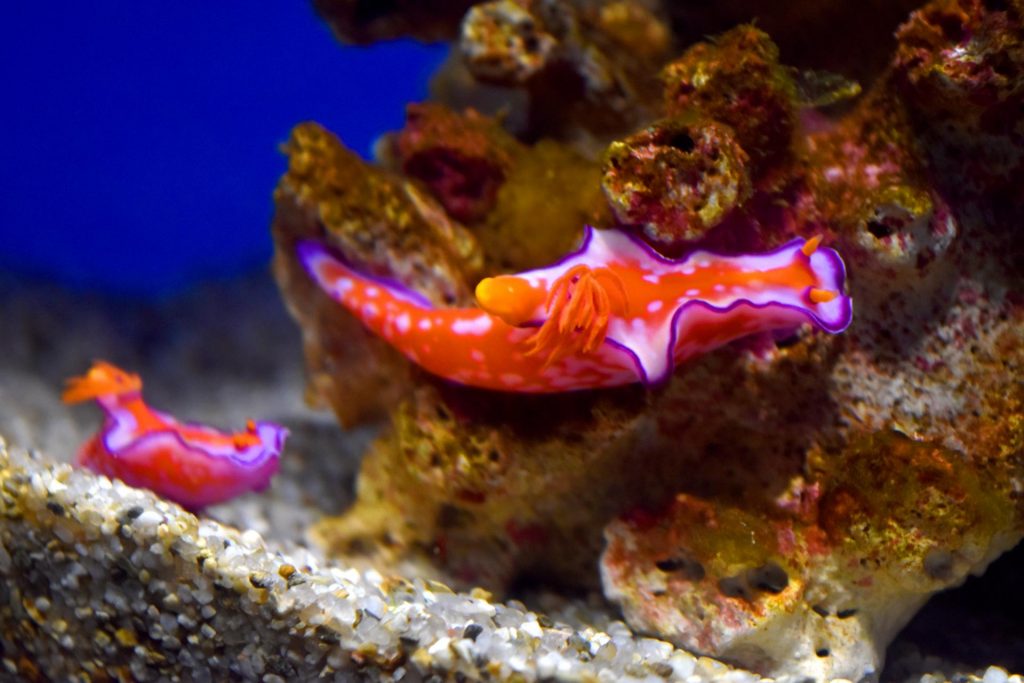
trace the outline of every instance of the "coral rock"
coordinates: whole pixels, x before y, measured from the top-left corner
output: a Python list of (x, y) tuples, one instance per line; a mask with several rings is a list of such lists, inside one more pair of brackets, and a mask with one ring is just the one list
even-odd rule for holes
[(1021, 206), (1019, 189), (1024, 181), (1024, 115), (1024, 27), (1020, 10), (988, 11), (979, 0), (940, 0), (914, 12), (897, 33), (899, 43), (894, 66), (917, 125), (921, 128), (930, 160), (944, 178), (944, 187), (954, 195), (977, 197), (986, 193)]
[(699, 113), (729, 126), (734, 130), (737, 141), (751, 159), (751, 174), (757, 177), (789, 159), (797, 128), (797, 91), (789, 71), (778, 63), (778, 50), (767, 34), (751, 26), (740, 26), (721, 35), (713, 42), (704, 42), (691, 47), (682, 57), (666, 66), (661, 77), (665, 80), (666, 111), (671, 114)]
[[(543, 19), (531, 13), (529, 4), (508, 0), (500, 0), (475, 6), (467, 13), (462, 26), (462, 51), (472, 72), (482, 80), (517, 85), (523, 84), (542, 70), (548, 67), (558, 45), (558, 38), (545, 26), (541, 23)], [(558, 12), (559, 8), (552, 4), (552, 11)]]
[(473, 6), (464, 19), (459, 46), (463, 61), (472, 77), (483, 83), (498, 84), (528, 93), (527, 133), (534, 136), (566, 134), (579, 126), (602, 135), (620, 131), (648, 117), (657, 92), (656, 72), (669, 56), (670, 34), (653, 3), (636, 0), (615, 0), (556, 2), (549, 0), (494, 0)]
[(679, 44), (685, 46), (730, 29), (744, 22), (755, 20), (758, 28), (772, 37), (789, 63), (804, 69), (820, 69), (843, 74), (864, 82), (872, 80), (887, 68), (895, 43), (892, 33), (909, 12), (920, 6), (922, 0), (860, 0), (856, 2), (808, 2), (804, 0), (779, 0), (769, 3), (759, 0), (720, 0), (715, 2), (666, 2), (665, 7)]
[(721, 222), (724, 216), (750, 196), (751, 186), (747, 165), (748, 157), (727, 126), (712, 121), (689, 118), (668, 119), (609, 147), (604, 166), (603, 189), (616, 216), (623, 223), (640, 225), (651, 240), (665, 244), (697, 239), (708, 229)]
[[(629, 451), (638, 410), (644, 404), (643, 391), (637, 387), (565, 397), (528, 397), (441, 385), (417, 389), (395, 413), (393, 428), (383, 435), (363, 462), (359, 499), (353, 509), (338, 519), (326, 519), (315, 528), (315, 537), (334, 554), (375, 557), (376, 562), (428, 558), (462, 586), (480, 585), (500, 590), (524, 572), (580, 587), (597, 588), (598, 577), (593, 570), (601, 549), (600, 529), (593, 526), (592, 517), (607, 515), (619, 506), (607, 488), (627, 462), (640, 469), (642, 454)], [(386, 545), (376, 542), (382, 535), (390, 539)], [(643, 493), (637, 488), (630, 495), (634, 500)]]
[(605, 226), (613, 223), (600, 186), (601, 169), (599, 165), (577, 153), (571, 148), (552, 141), (544, 140), (529, 148), (518, 157), (498, 195), (493, 210), (482, 224), (473, 227), (494, 272), (527, 270), (553, 262), (578, 244), (584, 225)]
[(460, 115), (442, 106), (428, 103), (408, 105), (405, 128), (389, 138), (387, 146), (397, 166), (409, 177), (421, 180), (454, 219), (470, 222), (480, 218), (493, 207), (497, 193), (509, 171), (520, 145), (494, 121), (472, 110)]
[(913, 277), (916, 270), (922, 274), (933, 264), (945, 258), (959, 231), (958, 223), (947, 202), (929, 182), (921, 151), (904, 108), (879, 88), (859, 103), (838, 125), (810, 135), (807, 141), (808, 156), (812, 160), (807, 178), (820, 209), (832, 228), (846, 235), (851, 248), (847, 253), (864, 270), (881, 277), (890, 276), (900, 271)]
[(665, 635), (687, 649), (735, 661), (764, 674), (797, 674), (823, 680), (838, 678), (858, 680), (878, 674), (885, 645), (919, 607), (929, 593), (961, 583), (969, 574), (983, 571), (987, 564), (1019, 539), (1019, 533), (1003, 534), (1014, 514), (1008, 488), (964, 464), (960, 455), (938, 446), (895, 434), (868, 436), (838, 456), (820, 454), (817, 482), (794, 481), (794, 486), (762, 511), (755, 505), (733, 506), (680, 496), (660, 515), (620, 520), (607, 528), (608, 545), (602, 565), (607, 595), (623, 605), (630, 623)]

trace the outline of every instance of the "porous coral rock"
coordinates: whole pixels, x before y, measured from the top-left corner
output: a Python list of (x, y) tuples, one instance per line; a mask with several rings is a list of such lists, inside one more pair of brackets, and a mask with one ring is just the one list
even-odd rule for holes
[(1024, 145), (1020, 143), (1024, 128), (1024, 81), (1024, 27), (1020, 5), (990, 11), (981, 0), (948, 0), (930, 3), (913, 14), (897, 33), (899, 44), (893, 66), (913, 118), (923, 137), (923, 148), (933, 165), (943, 168), (944, 190), (958, 197), (983, 194), (1000, 201), (1021, 205), (1019, 188), (1024, 181)]
[(671, 115), (700, 113), (733, 129), (736, 139), (751, 160), (751, 175), (758, 179), (764, 174), (789, 160), (795, 143), (798, 124), (797, 90), (789, 70), (779, 64), (777, 47), (763, 31), (749, 25), (735, 28), (719, 36), (712, 42), (702, 42), (690, 48), (678, 59), (667, 65), (662, 72), (665, 85), (666, 112)]
[(451, 216), (459, 221), (472, 221), (482, 217), (493, 208), (498, 191), (505, 179), (520, 148), (519, 143), (499, 126), (497, 122), (472, 110), (459, 114), (437, 104), (424, 103), (408, 105), (405, 127), (377, 147), (384, 149), (384, 157), (392, 162), (407, 176), (422, 181)]
[(921, 5), (920, 0), (861, 0), (857, 2), (808, 2), (804, 0), (779, 0), (769, 3), (758, 0), (721, 0), (707, 3), (669, 2), (664, 4), (670, 24), (681, 46), (705, 40), (708, 36), (725, 32), (742, 23), (752, 21), (778, 45), (787, 63), (802, 69), (813, 69), (841, 73), (863, 82), (870, 82), (887, 68), (895, 43), (893, 32), (906, 18), (908, 13)]
[[(840, 677), (855, 680), (877, 675), (882, 664), (875, 643), (890, 641), (932, 592), (963, 582), (969, 573), (980, 573), (996, 556), (1020, 540), (1020, 532), (1006, 532), (1015, 524), (1012, 491), (998, 480), (966, 465), (961, 454), (896, 433), (866, 435), (839, 454), (811, 453), (809, 482), (796, 477), (793, 487), (775, 500), (750, 501), (742, 507), (680, 495), (667, 509), (655, 514), (633, 515), (607, 527), (608, 547), (601, 563), (608, 596), (626, 607), (627, 617), (634, 626), (666, 635), (694, 652), (709, 652), (762, 672), (784, 671), (823, 680)], [(995, 469), (1014, 470), (1003, 463)]]
[[(608, 491), (621, 469), (642, 464), (632, 446), (636, 418), (644, 406), (644, 393), (637, 387), (576, 397), (573, 402), (443, 386), (419, 388), (395, 414), (393, 429), (381, 437), (364, 461), (356, 509), (339, 519), (325, 519), (315, 530), (316, 537), (332, 552), (347, 556), (371, 554), (378, 560), (392, 560), (412, 555), (429, 558), (462, 585), (481, 585), (498, 590), (520, 575), (533, 574), (580, 587), (597, 587), (597, 575), (592, 570), (601, 548), (600, 530), (591, 523), (596, 510), (605, 508), (605, 515), (620, 504)], [(642, 493), (637, 489), (630, 494), (636, 501)], [(383, 534), (389, 543), (376, 543)]]
[(827, 217), (828, 227), (844, 235), (851, 249), (846, 255), (863, 269), (881, 278), (902, 271), (907, 275), (924, 272), (930, 264), (940, 261), (951, 247), (958, 232), (958, 224), (947, 202), (929, 181), (920, 144), (914, 135), (904, 107), (883, 84), (878, 86), (839, 122), (809, 135), (806, 144), (809, 165), (807, 183), (823, 218)]
[[(933, 591), (959, 583), (1021, 538), (1021, 509), (1017, 490), (1022, 476), (1022, 312), (1014, 292), (1024, 285), (1009, 230), (996, 230), (968, 204), (952, 205), (927, 178), (943, 172), (941, 165), (927, 166), (901, 105), (885, 82), (837, 125), (809, 137), (811, 195), (804, 214), (835, 229), (850, 268), (850, 285), (857, 312), (829, 371), (828, 399), (838, 408), (808, 445), (796, 445), (808, 458), (793, 474), (810, 478), (795, 501), (809, 508), (814, 523), (801, 525), (783, 519), (793, 506), (792, 493), (780, 498), (780, 509), (746, 517), (765, 503), (749, 488), (739, 503), (722, 484), (695, 488), (715, 492), (712, 499), (680, 497), (667, 512), (628, 517), (608, 528), (609, 547), (603, 560), (606, 590), (622, 604), (633, 623), (667, 634), (694, 650), (715, 652), (764, 670), (800, 671), (815, 676), (859, 677), (879, 670), (883, 645)], [(786, 569), (791, 600), (750, 590), (748, 585), (731, 581), (767, 561)], [(752, 534), (761, 555), (715, 571), (705, 568), (729, 557), (738, 527)], [(856, 622), (824, 619), (838, 611), (812, 604), (826, 594), (855, 598)], [(701, 566), (701, 586), (656, 570), (665, 561), (685, 569)], [(731, 429), (728, 449), (766, 456), (764, 445), (749, 449), (741, 429)], [(698, 542), (692, 524), (694, 507), (712, 511)], [(775, 424), (768, 431), (775, 440), (788, 430)], [(699, 403), (684, 403), (680, 410), (700, 411)], [(700, 431), (715, 429), (705, 416)]]
[(599, 135), (620, 130), (648, 116), (649, 105), (654, 103), (657, 91), (654, 75), (668, 56), (672, 37), (660, 17), (660, 4), (641, 0), (612, 0), (560, 2), (549, 0), (493, 0), (476, 5), (466, 14), (459, 43), (460, 54), (470, 74), (480, 81), (524, 90), (529, 95), (527, 133), (534, 136), (568, 134), (578, 127)]
[(598, 183), (600, 165), (566, 145), (546, 139), (529, 146), (520, 143), (498, 126), (498, 122), (471, 109), (461, 114), (435, 103), (409, 106), (405, 128), (385, 137), (377, 147), (382, 162), (423, 183), (449, 214), (463, 221), (479, 241), (487, 260), (486, 267), (493, 272), (525, 270), (552, 262), (575, 245), (585, 225), (604, 226), (612, 222)]
[(468, 12), (462, 26), (462, 50), (471, 71), (480, 79), (516, 85), (524, 84), (547, 66), (558, 44), (558, 37), (552, 32), (563, 33), (568, 29), (566, 16), (557, 14), (567, 9), (549, 2), (551, 29), (541, 23), (545, 17), (531, 14), (529, 4), (508, 0), (498, 0), (477, 5)]
[(615, 215), (621, 223), (639, 225), (651, 241), (669, 245), (701, 237), (707, 230), (721, 222), (725, 215), (748, 199), (751, 193), (747, 154), (737, 141), (730, 127), (718, 123), (689, 116), (662, 121), (624, 140), (612, 143), (605, 157), (602, 186)]

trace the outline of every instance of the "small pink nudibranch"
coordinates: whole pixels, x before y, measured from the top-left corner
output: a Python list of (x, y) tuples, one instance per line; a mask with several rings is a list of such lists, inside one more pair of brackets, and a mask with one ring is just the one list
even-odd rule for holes
[(361, 274), (319, 243), (307, 241), (297, 245), (298, 256), (305, 269), (324, 291), (358, 317), (364, 325), (428, 371), (458, 383), (497, 390), (534, 393), (570, 391), (642, 382), (650, 386), (668, 380), (677, 364), (741, 337), (761, 331), (792, 329), (806, 322), (831, 334), (843, 331), (851, 321), (852, 301), (844, 293), (845, 268), (837, 252), (820, 246), (820, 238), (797, 239), (764, 254), (725, 256), (699, 250), (680, 260), (666, 259), (635, 238), (618, 229), (596, 230), (587, 226), (581, 247), (549, 267), (485, 279), (475, 288), (478, 307), (436, 308), (421, 296), (393, 282)]
[(247, 491), (265, 489), (277, 470), (287, 431), (284, 427), (268, 422), (249, 422), (245, 431), (231, 435), (203, 425), (180, 422), (171, 416), (148, 407), (141, 397), (142, 383), (140, 377), (98, 360), (84, 376), (70, 379), (62, 397), (66, 404), (95, 399), (104, 412), (104, 420), (99, 432), (81, 447), (76, 463), (100, 474), (117, 478), (132, 486), (149, 489), (192, 510), (225, 501)]

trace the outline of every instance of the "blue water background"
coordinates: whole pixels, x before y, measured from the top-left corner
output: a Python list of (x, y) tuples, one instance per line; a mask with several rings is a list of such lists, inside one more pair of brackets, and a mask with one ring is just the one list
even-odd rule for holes
[(271, 192), (286, 163), (278, 148), (295, 122), (317, 120), (338, 134), (349, 147), (367, 156), (378, 134), (402, 126), (405, 103), (425, 98), (428, 77), (444, 57), (445, 48), (400, 41), (367, 48), (343, 47), (303, 1), (179, 0), (172, 2), (9, 2), (0, 25), (0, 80), (5, 104), (0, 104), (3, 144), (0, 154), (0, 268), (54, 279), (70, 285), (147, 296), (168, 294), (200, 279), (227, 277), (266, 264), (270, 255)]

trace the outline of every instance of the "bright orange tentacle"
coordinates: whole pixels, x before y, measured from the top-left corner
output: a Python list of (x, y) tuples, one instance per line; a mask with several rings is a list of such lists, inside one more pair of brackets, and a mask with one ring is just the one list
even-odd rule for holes
[(120, 395), (140, 391), (143, 385), (139, 376), (125, 371), (107, 362), (96, 360), (85, 375), (68, 379), (62, 397), (64, 403), (74, 403), (103, 397)]
[(612, 312), (623, 312), (628, 306), (625, 288), (617, 275), (609, 269), (594, 270), (581, 264), (571, 268), (551, 285), (549, 295), (544, 305), (549, 317), (528, 341), (528, 355), (546, 354), (545, 367), (572, 353), (592, 353), (604, 342)]

